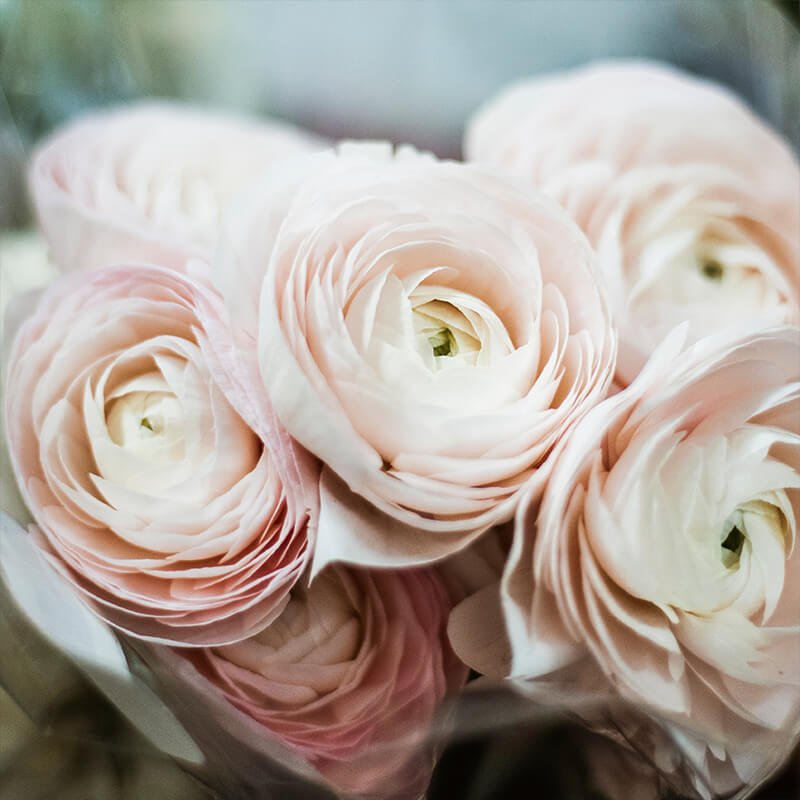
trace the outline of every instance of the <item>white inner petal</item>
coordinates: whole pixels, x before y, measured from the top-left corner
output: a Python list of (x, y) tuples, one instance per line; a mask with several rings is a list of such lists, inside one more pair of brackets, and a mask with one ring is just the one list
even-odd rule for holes
[(517, 352), (502, 321), (484, 301), (454, 288), (412, 280), (402, 281), (391, 275), (374, 288), (380, 295), (375, 303), (374, 319), (367, 345), (366, 359), (385, 384), (398, 398), (406, 397), (411, 403), (466, 413), (492, 409), (515, 399), (525, 388), (513, 376), (521, 367), (513, 357)]
[(690, 218), (663, 232), (644, 246), (639, 257), (639, 277), (631, 297), (641, 303), (654, 302), (670, 302), (682, 304), (701, 302), (730, 304), (740, 309), (777, 306), (781, 303), (780, 294), (764, 273), (771, 271), (771, 263), (765, 253), (752, 243), (747, 241), (733, 226), (719, 226), (722, 230), (716, 230), (702, 219), (694, 220)]
[(769, 443), (752, 429), (742, 429), (731, 434), (693, 442), (692, 437), (641, 435), (629, 444), (624, 455), (611, 472), (602, 493), (610, 503), (608, 511), (594, 510), (601, 501), (597, 488), (592, 489), (587, 506), (590, 514), (615, 514), (622, 538), (596, 536), (592, 541), (593, 549), (609, 574), (630, 593), (664, 607), (705, 615), (728, 607), (748, 617), (760, 611), (769, 616), (783, 587), (786, 559), (796, 536), (796, 523), (786, 491), (800, 487), (800, 474), (769, 457)]
[[(359, 259), (349, 257), (341, 301), (329, 302), (312, 282), (307, 303), (316, 310), (308, 322), (309, 340), (316, 358), (358, 434), (391, 466), (411, 454), (465, 459), (475, 455), (500, 458), (489, 441), (501, 437), (513, 453), (528, 447), (527, 430), (519, 442), (522, 402), (532, 413), (549, 407), (562, 376), (547, 374), (536, 392), (533, 387), (540, 372), (549, 370), (549, 362), (542, 364), (542, 353), (560, 350), (558, 335), (552, 337), (544, 302), (523, 288), (500, 292), (520, 258), (519, 271), (529, 270), (537, 254), (510, 247), (507, 271), (479, 248), (456, 247), (447, 236), (441, 241), (426, 238), (386, 248), (385, 236), (371, 252), (358, 252)], [(473, 425), (467, 438), (459, 430), (464, 419), (494, 415), (493, 430), (509, 431), (493, 438), (485, 425)], [(403, 467), (410, 475), (451, 469), (452, 462)], [(327, 339), (340, 325), (345, 329), (341, 348), (327, 347)]]
[(653, 344), (677, 324), (689, 320), (693, 339), (741, 322), (742, 318), (763, 320), (763, 324), (778, 324), (789, 319), (792, 312), (787, 298), (789, 289), (779, 266), (739, 219), (722, 215), (721, 210), (696, 200), (664, 217), (658, 215), (658, 226), (647, 216), (626, 235), (625, 252), (628, 308), (641, 322), (642, 331), (653, 331)]
[(109, 402), (106, 409), (106, 422), (110, 437), (114, 443), (144, 460), (157, 464), (181, 461), (185, 456), (185, 437), (183, 409), (180, 402), (170, 390), (161, 373), (153, 372), (142, 377), (141, 383), (161, 384), (161, 390), (137, 390), (140, 381), (136, 379), (130, 382), (126, 392)]
[[(491, 310), (481, 304), (473, 302), (479, 308), (475, 310), (459, 304), (452, 291), (442, 292), (447, 299), (427, 299), (431, 294), (425, 291), (420, 298), (413, 293), (409, 298), (417, 351), (428, 367), (437, 370), (466, 365), (473, 366), (483, 361), (490, 355), (493, 343), (493, 335), (508, 338), (504, 328)], [(484, 322), (484, 318), (490, 318), (494, 331)]]
[(208, 376), (195, 345), (181, 339), (170, 340), (166, 338), (156, 346), (149, 341), (130, 349), (106, 366), (93, 382), (86, 382), (83, 400), (83, 418), (94, 461), (91, 480), (105, 501), (118, 510), (125, 509), (134, 515), (165, 514), (167, 506), (144, 502), (144, 498), (159, 498), (169, 505), (170, 513), (187, 515), (189, 509), (205, 505), (225, 493), (255, 466), (260, 450), (257, 438), (225, 400)]

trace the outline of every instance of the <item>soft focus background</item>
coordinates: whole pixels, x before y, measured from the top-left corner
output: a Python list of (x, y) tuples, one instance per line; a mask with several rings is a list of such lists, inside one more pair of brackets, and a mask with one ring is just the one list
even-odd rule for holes
[[(0, 233), (31, 224), (23, 174), (32, 143), (81, 110), (145, 96), (171, 97), (284, 118), (331, 137), (379, 137), (413, 144), (443, 156), (458, 157), (464, 122), (477, 106), (510, 81), (607, 57), (658, 58), (729, 85), (796, 146), (800, 147), (800, 3), (763, 0), (539, 0), (535, 2), (309, 0), (290, 2), (215, 0), (0, 0)], [(157, 758), (111, 707), (61, 658), (37, 638), (0, 594), (0, 800), (199, 800), (210, 795), (167, 761)], [(461, 740), (446, 751), (431, 787), (431, 800), (483, 800), (537, 798), (617, 798), (592, 778), (585, 762), (582, 735), (565, 721), (551, 721)], [(795, 761), (776, 781), (756, 795), (763, 800), (787, 800), (800, 796), (800, 762)], [(9, 294), (2, 260), (10, 248), (0, 246), (0, 294)]]

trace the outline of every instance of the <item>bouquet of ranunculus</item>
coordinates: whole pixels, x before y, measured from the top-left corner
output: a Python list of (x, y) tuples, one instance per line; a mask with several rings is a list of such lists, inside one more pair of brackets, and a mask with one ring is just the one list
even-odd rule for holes
[[(160, 104), (134, 105), (84, 118), (57, 132), (33, 153), (29, 184), (48, 255), (37, 238), (5, 247), (3, 267), (20, 287), (51, 283), (36, 295), (20, 294), (6, 311), (5, 438), (21, 500), (3, 520), (0, 569), (17, 604), (160, 748), (196, 770), (223, 797), (420, 799), (453, 716), (454, 700), (500, 684), (514, 690), (517, 704), (566, 710), (624, 747), (606, 769), (629, 769), (649, 797), (662, 784), (693, 797), (743, 796), (781, 765), (800, 736), (800, 333), (800, 167), (788, 147), (727, 92), (660, 66), (625, 63), (595, 66), (517, 85), (486, 105), (468, 126), (464, 164), (380, 142), (327, 143), (285, 125)], [(516, 716), (498, 699), (491, 724)]]

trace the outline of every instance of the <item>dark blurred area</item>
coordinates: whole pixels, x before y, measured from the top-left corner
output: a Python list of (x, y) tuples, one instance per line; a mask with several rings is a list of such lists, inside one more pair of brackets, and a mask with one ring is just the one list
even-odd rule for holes
[[(594, 772), (587, 756), (587, 734), (580, 726), (568, 720), (559, 720), (546, 725), (518, 726), (450, 746), (438, 764), (427, 800), (530, 800), (534, 798), (566, 800), (628, 800), (638, 796), (627, 781), (625, 774), (607, 775), (602, 772), (609, 767), (597, 766)], [(800, 795), (800, 761), (797, 756), (774, 780), (749, 796), (754, 800), (796, 800)], [(667, 788), (662, 788), (651, 795), (660, 800), (682, 800), (681, 795)]]
[[(458, 157), (465, 119), (484, 101), (510, 81), (603, 58), (637, 57), (663, 60), (730, 86), (798, 148), (800, 144), (800, 3), (790, 0), (544, 0), (535, 2), (347, 1), (265, 2), (235, 0), (0, 0), (0, 230), (27, 226), (31, 220), (24, 187), (25, 162), (35, 140), (85, 109), (153, 95), (281, 117), (331, 137), (378, 137), (413, 144), (443, 156)], [(148, 749), (117, 712), (56, 654), (0, 613), (0, 800), (190, 800), (209, 796), (200, 785)], [(585, 735), (577, 725), (560, 721), (502, 729), (493, 734), (460, 739), (446, 750), (434, 776), (429, 800), (509, 800), (539, 798), (618, 800), (601, 789), (585, 758)], [(796, 759), (780, 776), (754, 796), (760, 800), (792, 800), (800, 796), (800, 762)], [(48, 681), (32, 682), (45, 663)]]

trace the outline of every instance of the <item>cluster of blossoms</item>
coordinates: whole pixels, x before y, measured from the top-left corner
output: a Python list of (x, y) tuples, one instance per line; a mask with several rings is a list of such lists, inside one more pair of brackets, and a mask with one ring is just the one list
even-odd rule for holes
[(53, 263), (66, 273), (45, 291), (16, 334), (5, 379), (7, 443), (36, 546), (93, 611), (188, 690), (218, 739), (273, 741), (335, 791), (364, 798), (418, 798), (424, 794), (436, 749), (424, 738), (466, 684), (468, 667), (541, 702), (580, 694), (606, 702), (635, 750), (667, 741), (670, 759), (642, 752), (665, 776), (678, 775), (698, 797), (713, 797), (755, 784), (779, 765), (800, 734), (800, 556), (795, 546), (800, 494), (800, 166), (785, 144), (727, 92), (663, 67), (622, 63), (519, 84), (489, 103), (468, 125), (463, 164), (378, 142), (330, 145), (295, 129), (156, 103), (83, 118), (41, 145), (31, 164), (32, 196)]

